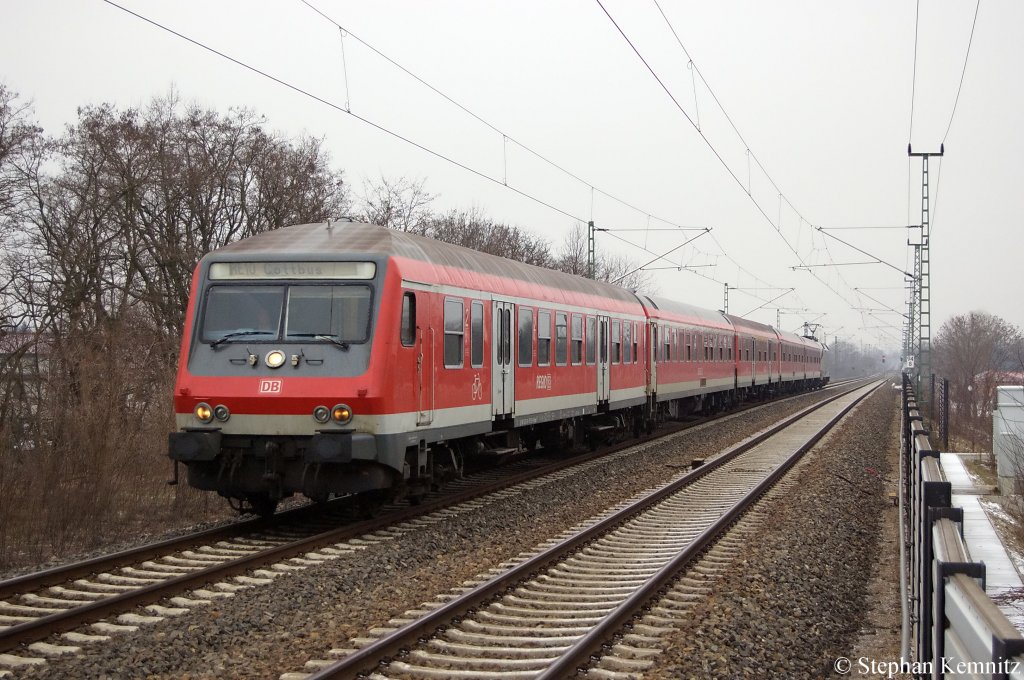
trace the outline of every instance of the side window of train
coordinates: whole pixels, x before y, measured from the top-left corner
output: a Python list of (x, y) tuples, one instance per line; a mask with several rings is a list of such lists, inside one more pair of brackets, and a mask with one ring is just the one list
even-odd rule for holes
[(527, 367), (532, 366), (533, 354), (533, 340), (534, 318), (533, 309), (520, 307), (518, 311), (518, 364), (522, 367)]
[(633, 322), (623, 322), (623, 364), (633, 364)]
[(462, 368), (464, 361), (464, 335), (465, 331), (464, 304), (462, 300), (456, 300), (446, 299), (444, 303), (444, 365), (448, 368)]
[(621, 345), (621, 325), (618, 319), (612, 321), (612, 328), (611, 332), (612, 342), (612, 352), (611, 363), (618, 364), (622, 362)]
[(537, 344), (538, 366), (546, 366), (550, 365), (551, 336), (551, 313), (548, 311), (538, 311)]
[(640, 345), (639, 347), (640, 334), (639, 334), (636, 322), (631, 322), (633, 342), (633, 362), (634, 364), (638, 363), (639, 359)]
[(483, 366), (484, 352), (484, 310), (483, 303), (479, 301), (473, 301), (471, 304), (471, 367), (478, 368)]
[(671, 349), (672, 339), (674, 332), (667, 327), (663, 327), (663, 339), (661, 359), (666, 362), (671, 361)]
[(416, 301), (415, 294), (411, 292), (405, 292), (403, 296), (401, 319), (400, 341), (403, 346), (410, 347), (414, 346), (416, 337)]
[(593, 365), (596, 361), (597, 331), (597, 318), (589, 315), (586, 319), (586, 364)]
[(567, 364), (568, 352), (568, 315), (563, 312), (556, 312), (555, 333), (555, 351), (556, 365), (563, 366)]
[(583, 360), (583, 317), (579, 314), (573, 314), (571, 320), (571, 359), (573, 365), (580, 365)]

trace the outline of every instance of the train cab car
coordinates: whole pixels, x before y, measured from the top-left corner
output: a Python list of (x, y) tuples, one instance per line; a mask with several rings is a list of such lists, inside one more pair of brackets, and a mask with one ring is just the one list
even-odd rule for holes
[(676, 417), (697, 411), (723, 406), (730, 400), (735, 387), (734, 354), (734, 327), (723, 313), (659, 297), (640, 295), (649, 319), (648, 326), (651, 406), (659, 412), (659, 417)]
[(169, 436), (169, 458), (187, 466), (189, 484), (229, 497), (240, 509), (269, 514), (280, 499), (299, 493), (315, 499), (349, 495), (382, 500), (404, 496), (417, 499), (441, 479), (459, 472), (467, 456), (509, 455), (540, 442), (550, 445), (592, 440), (604, 429), (637, 426), (646, 403), (644, 309), (634, 294), (620, 288), (376, 226), (342, 221), (282, 228), (231, 244), (205, 256), (195, 270), (184, 330), (174, 396), (177, 430)]

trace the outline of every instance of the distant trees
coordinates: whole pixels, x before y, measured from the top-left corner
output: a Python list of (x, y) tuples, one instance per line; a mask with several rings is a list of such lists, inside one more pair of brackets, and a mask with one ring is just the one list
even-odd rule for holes
[[(545, 267), (584, 277), (588, 275), (587, 265), (588, 249), (586, 228), (579, 224), (573, 226), (563, 242), (560, 251), (555, 252), (549, 242), (519, 227), (494, 221), (476, 207), (466, 210), (453, 209), (446, 212), (435, 212), (430, 208), (436, 196), (426, 191), (425, 180), (392, 179), (382, 178), (364, 183), (363, 197), (357, 201), (359, 205), (357, 217), (368, 222), (454, 244), (538, 266)], [(649, 273), (637, 270), (636, 264), (627, 257), (597, 251), (595, 278), (635, 290), (649, 289), (651, 285)]]
[[(349, 211), (349, 193), (341, 172), (332, 169), (321, 140), (308, 137), (289, 139), (267, 129), (265, 119), (246, 109), (223, 114), (182, 104), (173, 92), (143, 108), (119, 109), (109, 105), (82, 107), (77, 120), (56, 137), (45, 136), (31, 119), (31, 109), (0, 84), (0, 237), (4, 249), (0, 269), (0, 512), (9, 528), (22, 516), (40, 524), (35, 531), (74, 537), (78, 546), (97, 538), (95, 528), (87, 530), (76, 518), (93, 516), (101, 525), (130, 494), (146, 490), (139, 503), (157, 496), (167, 467), (158, 464), (171, 422), (170, 395), (192, 272), (203, 253), (235, 240), (295, 223), (320, 221)], [(0, 548), (7, 536), (0, 527)]]
[(950, 380), (950, 406), (951, 434), (958, 434), (972, 444), (979, 443), (987, 445), (991, 436), (991, 410), (996, 387), (1000, 382), (1000, 372), (1024, 371), (1024, 338), (1020, 329), (999, 317), (983, 311), (973, 311), (966, 314), (955, 316), (943, 323), (932, 345), (936, 378)]

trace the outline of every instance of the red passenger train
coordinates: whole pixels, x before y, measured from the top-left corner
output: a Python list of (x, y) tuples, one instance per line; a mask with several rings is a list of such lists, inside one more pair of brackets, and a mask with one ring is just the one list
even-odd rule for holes
[(737, 317), (498, 257), (376, 226), (345, 221), (295, 226), (261, 234), (209, 253), (195, 269), (174, 395), (178, 431), (169, 435), (169, 457), (187, 466), (189, 484), (237, 500), (239, 508), (269, 514), (280, 499), (300, 492), (315, 500), (351, 494), (376, 501), (405, 497), (414, 501), (444, 479), (460, 473), (468, 457), (511, 455), (531, 448), (592, 445), (609, 435), (646, 429), (661, 419), (724, 406), (751, 396), (819, 387), (828, 381), (821, 371), (823, 348), (818, 342)]

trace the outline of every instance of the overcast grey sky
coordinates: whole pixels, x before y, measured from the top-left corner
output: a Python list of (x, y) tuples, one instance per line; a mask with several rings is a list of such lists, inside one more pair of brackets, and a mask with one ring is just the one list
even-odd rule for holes
[[(119, 0), (119, 4), (344, 109), (386, 128), (480, 173), (467, 172), (336, 109), (238, 66), (100, 0), (5, 1), (0, 29), (0, 80), (33, 104), (37, 120), (51, 134), (75, 120), (77, 106), (107, 102), (123, 107), (142, 105), (174, 87), (185, 100), (221, 110), (246, 105), (268, 116), (268, 126), (288, 134), (321, 136), (354, 187), (379, 176), (424, 179), (438, 209), (478, 207), (490, 216), (542, 235), (557, 246), (579, 218), (616, 231), (598, 234), (598, 246), (645, 263), (699, 233), (667, 230), (667, 223), (713, 230), (651, 267), (694, 266), (652, 272), (659, 294), (711, 308), (722, 308), (724, 283), (730, 284), (730, 311), (775, 325), (779, 305), (783, 329), (796, 330), (804, 320), (821, 323), (826, 333), (886, 348), (899, 348), (904, 310), (903, 270), (913, 271), (905, 225), (921, 223), (921, 163), (906, 151), (936, 151), (945, 140), (946, 156), (931, 161), (933, 337), (947, 317), (980, 308), (1024, 327), (1015, 271), (1020, 267), (1020, 212), (1014, 204), (1023, 174), (1021, 131), (1024, 3), (1014, 0), (982, 0), (956, 114), (947, 132), (970, 38), (975, 1), (921, 1), (915, 77), (915, 2), (710, 2), (657, 0), (602, 0), (604, 7), (673, 95), (668, 95), (595, 0), (476, 2), (452, 0), (308, 1), (351, 34), (342, 40), (338, 27), (299, 0), (150, 2)], [(497, 128), (501, 134), (452, 105), (371, 51), (366, 42)], [(825, 233), (840, 238), (890, 264), (816, 266), (870, 260)], [(583, 180), (572, 178), (503, 137), (503, 133)], [(503, 182), (558, 209), (546, 207), (502, 186)], [(685, 54), (659, 10), (659, 4), (690, 56)], [(742, 142), (712, 96), (712, 91), (742, 136)], [(796, 290), (765, 305), (789, 286)]]

